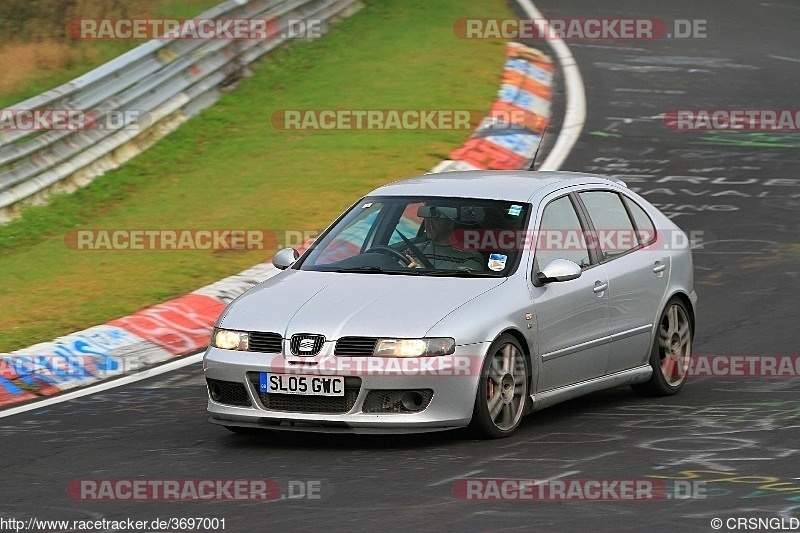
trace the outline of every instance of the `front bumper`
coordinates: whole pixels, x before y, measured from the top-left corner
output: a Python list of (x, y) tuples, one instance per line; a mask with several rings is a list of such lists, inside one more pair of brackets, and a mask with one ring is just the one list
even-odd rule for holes
[[(204, 355), (203, 366), (206, 379), (230, 383), (246, 393), (237, 403), (250, 405), (234, 405), (213, 400), (209, 394), (208, 409), (213, 423), (230, 426), (302, 431), (357, 433), (424, 432), (451, 429), (466, 426), (471, 419), (481, 366), (490, 342), (455, 347), (456, 353), (448, 356), (414, 359), (399, 359), (364, 357), (345, 357), (332, 355), (333, 346), (326, 345), (321, 354), (312, 358), (302, 358), (272, 354), (225, 350), (209, 347)], [(343, 412), (315, 412), (315, 397), (309, 402), (272, 402), (280, 405), (279, 409), (266, 407), (259, 389), (257, 376), (263, 372), (278, 374), (306, 374), (326, 376), (344, 375), (352, 396)], [(433, 391), (428, 404), (418, 412), (364, 412), (365, 401), (372, 391)], [(282, 397), (295, 395), (276, 395)]]

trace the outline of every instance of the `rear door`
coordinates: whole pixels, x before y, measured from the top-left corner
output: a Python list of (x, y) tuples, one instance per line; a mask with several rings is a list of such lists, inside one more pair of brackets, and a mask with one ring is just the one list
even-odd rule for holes
[(606, 373), (613, 373), (645, 364), (650, 352), (653, 327), (668, 280), (669, 258), (664, 247), (659, 245), (646, 246), (657, 239), (652, 222), (642, 208), (624, 194), (607, 190), (580, 191), (577, 196), (584, 207), (593, 227), (593, 236), (609, 281), (609, 319), (611, 339), (609, 363)]

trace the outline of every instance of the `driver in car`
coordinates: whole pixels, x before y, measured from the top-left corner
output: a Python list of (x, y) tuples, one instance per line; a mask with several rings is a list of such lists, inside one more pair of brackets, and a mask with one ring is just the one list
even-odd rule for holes
[[(466, 270), (483, 270), (483, 258), (478, 252), (459, 248), (453, 246), (455, 239), (452, 238), (456, 223), (455, 217), (457, 212), (456, 208), (429, 206), (422, 206), (417, 213), (423, 218), (424, 230), (424, 238), (413, 241), (417, 248), (437, 270), (461, 269)], [(406, 256), (409, 260), (408, 268), (425, 268), (424, 262), (418, 257), (414, 257), (415, 250), (406, 249)]]

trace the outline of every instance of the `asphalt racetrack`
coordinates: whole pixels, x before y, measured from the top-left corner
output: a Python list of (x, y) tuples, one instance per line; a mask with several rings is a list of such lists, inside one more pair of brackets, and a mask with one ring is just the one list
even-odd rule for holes
[[(452, 530), (465, 531), (712, 531), (712, 519), (721, 518), (725, 532), (730, 518), (785, 519), (800, 517), (800, 383), (797, 377), (719, 376), (692, 378), (678, 396), (657, 399), (637, 397), (628, 387), (599, 393), (552, 407), (526, 418), (514, 437), (497, 441), (474, 441), (460, 431), (411, 436), (362, 436), (289, 433), (239, 436), (207, 422), (205, 386), (199, 364), (184, 369), (99, 394), (0, 419), (2, 517), (81, 520), (191, 517), (224, 518), (226, 531)], [(707, 20), (707, 39), (567, 42), (580, 68), (586, 91), (587, 120), (582, 135), (561, 169), (617, 175), (667, 213), (701, 244), (694, 252), (698, 303), (695, 355), (798, 355), (800, 316), (800, 182), (798, 176), (800, 133), (674, 132), (658, 116), (672, 109), (796, 109), (800, 85), (800, 5), (792, 0), (678, 0), (670, 2), (649, 0), (538, 0), (535, 5), (548, 17), (645, 17)], [(84, 501), (66, 490), (75, 479), (273, 479), (284, 497), (265, 501)], [(668, 490), (657, 500), (609, 501), (492, 501), (459, 499), (453, 489), (465, 478), (656, 480)], [(554, 117), (564, 116), (563, 93), (555, 101)]]

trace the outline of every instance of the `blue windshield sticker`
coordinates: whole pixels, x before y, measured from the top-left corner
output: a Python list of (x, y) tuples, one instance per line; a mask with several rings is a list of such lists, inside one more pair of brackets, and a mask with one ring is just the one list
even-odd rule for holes
[(511, 216), (518, 216), (520, 215), (522, 210), (522, 205), (518, 205), (514, 204), (516, 205), (511, 205), (508, 210), (508, 214)]
[(491, 254), (489, 260), (488, 264), (488, 268), (493, 271), (502, 271), (505, 267), (507, 259), (507, 256), (502, 254)]

